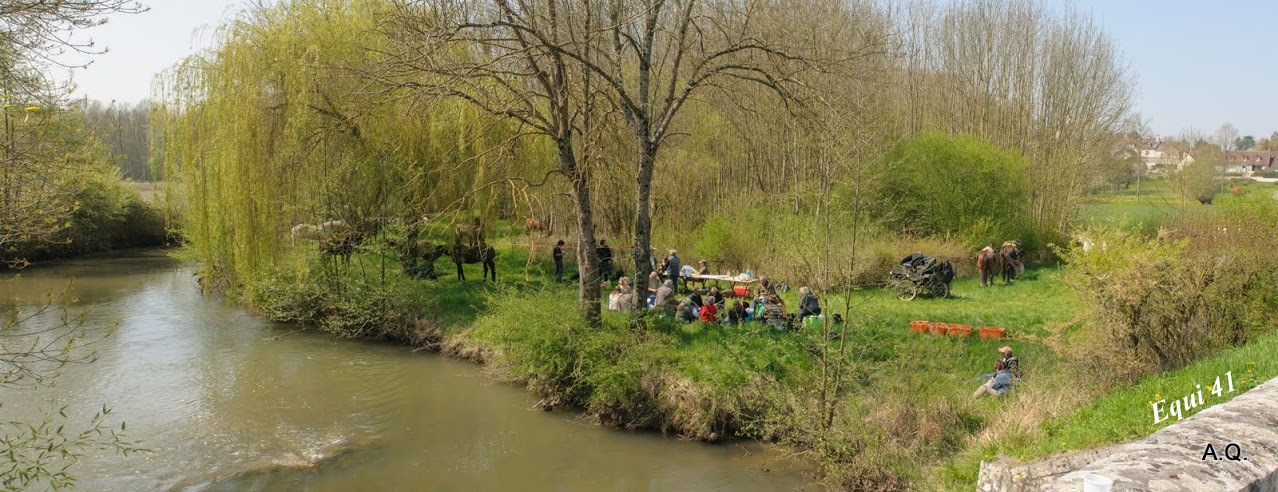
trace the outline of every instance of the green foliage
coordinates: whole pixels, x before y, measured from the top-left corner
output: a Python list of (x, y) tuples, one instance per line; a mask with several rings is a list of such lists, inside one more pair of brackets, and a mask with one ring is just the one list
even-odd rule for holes
[[(1074, 355), (1078, 362), (1111, 378), (1130, 380), (1144, 374), (1178, 368), (1227, 347), (1246, 344), (1258, 330), (1270, 330), (1275, 298), (1270, 288), (1275, 280), (1273, 262), (1261, 258), (1268, 252), (1256, 252), (1251, 248), (1203, 249), (1201, 244), (1190, 249), (1188, 240), (1147, 239), (1134, 233), (1111, 229), (1093, 229), (1081, 233), (1095, 244), (1089, 253), (1080, 248), (1064, 253), (1068, 281), (1083, 301), (1082, 328), (1071, 335), (1063, 351)], [(1209, 220), (1201, 234), (1218, 235), (1225, 230)], [(1182, 234), (1193, 234), (1192, 228)]]
[(1028, 201), (1025, 159), (1015, 151), (1001, 149), (988, 142), (969, 136), (948, 136), (936, 131), (904, 140), (887, 153), (881, 163), (883, 177), (875, 191), (881, 213), (906, 232), (924, 235), (957, 235), (975, 245), (993, 242), (998, 238), (1015, 237), (1024, 231), (1023, 220)]
[(1176, 173), (1175, 178), (1181, 187), (1185, 199), (1196, 200), (1206, 203), (1211, 203), (1215, 195), (1221, 191), (1222, 176), (1215, 160), (1203, 157), (1188, 164), (1180, 171)]
[(147, 451), (125, 437), (126, 423), (120, 422), (118, 427), (107, 421), (112, 415), (112, 410), (104, 406), (82, 426), (68, 426), (67, 407), (48, 413), (42, 422), (34, 424), (11, 421), (0, 423), (0, 488), (7, 490), (22, 490), (34, 488), (46, 488), (54, 490), (74, 489), (77, 479), (68, 468), (90, 450), (107, 449), (125, 454)]

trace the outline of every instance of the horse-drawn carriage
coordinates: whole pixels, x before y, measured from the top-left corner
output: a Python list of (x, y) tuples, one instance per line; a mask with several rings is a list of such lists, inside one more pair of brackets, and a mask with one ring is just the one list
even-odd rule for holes
[(890, 271), (887, 286), (897, 298), (907, 301), (913, 299), (921, 293), (930, 293), (933, 297), (943, 298), (948, 297), (950, 290), (950, 283), (955, 276), (952, 264), (947, 260), (938, 261), (934, 258), (926, 256), (916, 252), (902, 259), (899, 265), (894, 266)]

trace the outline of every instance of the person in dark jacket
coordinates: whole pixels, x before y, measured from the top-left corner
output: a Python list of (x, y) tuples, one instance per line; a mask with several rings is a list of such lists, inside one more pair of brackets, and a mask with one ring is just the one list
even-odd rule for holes
[(600, 279), (605, 282), (613, 281), (612, 274), (613, 267), (612, 262), (612, 251), (610, 247), (606, 245), (606, 241), (601, 239), (597, 248), (597, 253), (600, 264)]
[(740, 324), (746, 322), (748, 315), (744, 304), (740, 301), (735, 301), (732, 307), (728, 312), (728, 322), (731, 324)]
[(695, 289), (692, 293), (688, 298), (699, 311), (704, 304), (703, 298), (700, 289)]
[(564, 254), (563, 247), (566, 243), (562, 240), (559, 240), (553, 249), (552, 254), (555, 266), (555, 282), (564, 282)]
[(821, 310), (818, 298), (812, 293), (808, 287), (804, 286), (800, 288), (799, 305), (799, 315), (800, 319), (809, 316), (820, 316)]
[(676, 282), (673, 287), (677, 290), (681, 267), (680, 260), (676, 253), (676, 250), (671, 249), (666, 260), (665, 274), (668, 279)]

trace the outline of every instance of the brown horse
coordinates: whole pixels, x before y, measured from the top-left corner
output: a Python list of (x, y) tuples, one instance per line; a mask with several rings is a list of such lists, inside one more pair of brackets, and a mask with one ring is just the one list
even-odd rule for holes
[(459, 280), (465, 280), (463, 264), (483, 263), (483, 280), (486, 281), (490, 271), (493, 282), (496, 282), (495, 256), (495, 249), (491, 246), (487, 245), (466, 247), (456, 242), (449, 253), (451, 258), (456, 265), (457, 269), (457, 276)]
[(361, 231), (348, 231), (350, 232), (335, 234), (325, 234), (320, 239), (319, 247), (322, 253), (324, 253), (326, 261), (330, 258), (337, 257), (341, 259), (343, 265), (349, 266), (350, 258), (353, 253), (363, 241), (364, 235)]
[(471, 224), (457, 224), (455, 227), (455, 244), (460, 245), (464, 244), (471, 247), (478, 247), (485, 244), (484, 238), (485, 234), (484, 228), (479, 218), (475, 218)]
[(1019, 260), (1022, 244), (1018, 239), (1004, 242), (999, 252), (999, 261), (1001, 268), (1002, 277), (1005, 282), (1010, 284), (1013, 279), (1020, 274), (1023, 273), (1024, 267), (1023, 263)]
[[(448, 253), (447, 248), (441, 245), (432, 244), (429, 240), (422, 239), (404, 243), (399, 248), (401, 263), (405, 273), (423, 275), (429, 278), (435, 279), (433, 265), (436, 260)], [(419, 258), (426, 261), (426, 269), (421, 273), (416, 273), (417, 262)]]
[(980, 278), (980, 283), (982, 287), (986, 287), (990, 285), (994, 279), (997, 260), (996, 253), (990, 244), (978, 252), (977, 265)]
[(530, 217), (525, 220), (525, 227), (527, 232), (530, 236), (534, 234), (534, 232), (542, 232), (545, 228), (543, 222), (534, 217)]

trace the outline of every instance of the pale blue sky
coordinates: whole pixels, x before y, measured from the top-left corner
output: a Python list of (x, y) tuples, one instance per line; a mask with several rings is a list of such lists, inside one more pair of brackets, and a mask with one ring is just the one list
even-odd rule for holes
[[(1278, 130), (1278, 99), (1273, 88), (1278, 87), (1278, 66), (1269, 61), (1278, 49), (1271, 26), (1278, 21), (1278, 0), (1233, 0), (1213, 2), (1176, 0), (1076, 0), (1075, 7), (1091, 13), (1117, 41), (1136, 76), (1137, 108), (1154, 131), (1171, 137), (1190, 127), (1209, 133), (1229, 121), (1243, 134), (1265, 137)], [(105, 101), (133, 102), (150, 96), (152, 75), (211, 42), (213, 27), (234, 13), (243, 0), (150, 0), (151, 12), (115, 18), (91, 34), (97, 42), (110, 48), (110, 52), (97, 58), (92, 67), (75, 75), (82, 95)]]

